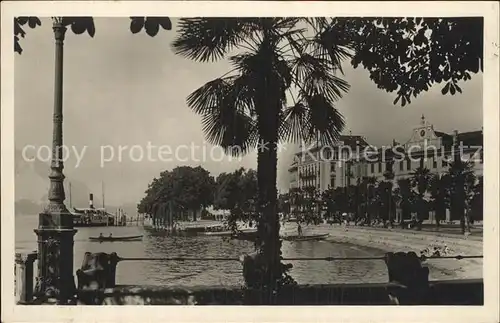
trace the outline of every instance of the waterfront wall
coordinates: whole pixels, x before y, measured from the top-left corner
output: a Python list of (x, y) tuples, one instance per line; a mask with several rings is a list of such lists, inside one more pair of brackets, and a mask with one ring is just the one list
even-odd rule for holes
[[(244, 289), (240, 287), (189, 287), (127, 286), (123, 285), (101, 290), (79, 290), (78, 295), (79, 305), (262, 305), (263, 293), (258, 290)], [(276, 301), (276, 305), (396, 305), (389, 295), (398, 289), (403, 289), (402, 285), (387, 283), (378, 284), (341, 284), (319, 285), (304, 285), (292, 286), (282, 292)], [(419, 303), (419, 305), (483, 305), (483, 283), (482, 279), (473, 280), (431, 281), (429, 295), (426, 303)]]

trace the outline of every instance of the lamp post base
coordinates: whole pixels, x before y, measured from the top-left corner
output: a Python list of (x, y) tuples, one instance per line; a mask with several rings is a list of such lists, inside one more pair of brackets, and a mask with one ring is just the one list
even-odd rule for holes
[(38, 237), (38, 279), (35, 290), (35, 295), (40, 298), (47, 299), (56, 299), (58, 304), (62, 305), (74, 303), (75, 293), (75, 283), (73, 273), (73, 252), (74, 236), (77, 231), (73, 227), (73, 219), (72, 214), (67, 211), (63, 205), (62, 209), (67, 212), (52, 212), (51, 208), (39, 214), (39, 228), (34, 230)]

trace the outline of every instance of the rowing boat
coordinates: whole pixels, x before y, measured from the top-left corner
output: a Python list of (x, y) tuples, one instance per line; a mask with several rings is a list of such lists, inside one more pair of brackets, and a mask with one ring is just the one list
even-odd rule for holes
[(106, 241), (106, 242), (121, 241), (137, 241), (142, 240), (143, 235), (140, 235), (136, 236), (131, 236), (111, 237), (107, 236), (99, 237), (89, 237), (89, 240), (93, 241), (97, 241), (101, 242)]
[(254, 241), (257, 235), (257, 230), (255, 229), (244, 229), (238, 232), (227, 231), (215, 232), (205, 232), (199, 234), (201, 235), (207, 236), (228, 237), (234, 239), (241, 240)]
[(319, 234), (315, 235), (306, 235), (308, 236), (291, 235), (283, 236), (282, 239), (286, 241), (315, 241), (322, 240), (326, 239), (329, 235), (330, 234)]
[(231, 231), (218, 231), (220, 232), (215, 231), (213, 232), (200, 232), (199, 235), (212, 236), (232, 236), (233, 234), (233, 232)]

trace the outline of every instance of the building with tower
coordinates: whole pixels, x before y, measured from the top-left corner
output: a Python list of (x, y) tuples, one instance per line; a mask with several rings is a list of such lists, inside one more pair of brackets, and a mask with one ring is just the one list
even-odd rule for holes
[(392, 173), (393, 187), (397, 187), (398, 180), (412, 177), (412, 173), (420, 167), (429, 169), (431, 174), (444, 174), (448, 171), (450, 162), (454, 160), (455, 154), (459, 153), (463, 161), (471, 162), (476, 178), (483, 175), (483, 130), (459, 133), (457, 130), (450, 134), (436, 130), (422, 115), (420, 123), (412, 129), (411, 135), (401, 144), (394, 139), (392, 145), (377, 147), (369, 144), (365, 137), (352, 134), (341, 136), (337, 144), (330, 147), (314, 144), (309, 146), (303, 145), (295, 155), (292, 163), (288, 170), (290, 177), (290, 189), (297, 188), (315, 187), (321, 192), (331, 188), (345, 187), (359, 183), (364, 177), (372, 177), (379, 181), (386, 180), (386, 173)]

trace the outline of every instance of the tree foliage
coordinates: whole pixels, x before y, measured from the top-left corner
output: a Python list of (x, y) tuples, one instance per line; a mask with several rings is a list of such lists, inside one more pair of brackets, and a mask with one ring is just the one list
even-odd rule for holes
[[(171, 30), (172, 26), (171, 20), (167, 17), (130, 17), (130, 31), (135, 34), (144, 29), (147, 34), (152, 37), (156, 36), (160, 29)], [(21, 54), (23, 50), (19, 42), (21, 38), (25, 37), (26, 33), (23, 27), (36, 28), (37, 26), (41, 26), (42, 22), (38, 17), (28, 16), (30, 17), (14, 17), (14, 50), (19, 54)], [(90, 37), (94, 37), (95, 33), (94, 17), (62, 17), (62, 24), (68, 27), (77, 35), (87, 33)]]
[(411, 99), (428, 90), (435, 84), (444, 83), (442, 87), (442, 94), (454, 94), (462, 92), (458, 82), (470, 80), (473, 75), (483, 70), (483, 17), (423, 18), (371, 17), (357, 18), (336, 18), (329, 24), (330, 28), (324, 38), (331, 39), (332, 43), (347, 46), (355, 52), (350, 62), (353, 67), (363, 66), (370, 74), (370, 79), (381, 89), (391, 92), (396, 92), (396, 98), (393, 104), (400, 102), (402, 106), (411, 103)]
[(292, 189), (289, 194), (290, 198), (289, 204), (292, 211), (293, 219), (296, 222), (302, 224), (319, 224), (323, 218), (323, 210), (324, 210), (322, 193), (315, 186), (308, 186), (310, 187), (296, 188)]
[(451, 197), (450, 200), (450, 210), (454, 218), (459, 218), (462, 226), (462, 230), (464, 233), (466, 224), (465, 217), (469, 217), (469, 213), (474, 196), (475, 191), (480, 193), (480, 191), (474, 189), (476, 182), (476, 177), (473, 170), (473, 164), (469, 161), (465, 161), (457, 158), (452, 162), (450, 163), (447, 175), (449, 176), (450, 182), (449, 193)]
[(241, 168), (231, 173), (221, 173), (216, 179), (215, 186), (214, 208), (220, 210), (231, 210), (226, 224), (234, 231), (237, 229), (236, 222), (241, 221), (248, 223), (255, 223), (256, 218), (257, 184), (257, 175), (255, 170), (249, 169)]
[(409, 219), (411, 214), (414, 208), (416, 196), (415, 192), (412, 188), (412, 183), (410, 178), (402, 178), (397, 180), (396, 187), (394, 190), (394, 195), (396, 206), (400, 208), (402, 213), (400, 219), (400, 224), (403, 228), (404, 224), (404, 219)]
[(433, 206), (435, 212), (436, 224), (439, 228), (440, 224), (440, 221), (444, 220), (446, 215), (446, 210), (450, 205), (450, 194), (449, 189), (451, 184), (449, 175), (445, 174), (434, 174), (431, 178), (429, 184), (429, 192), (431, 196), (431, 202)]
[(182, 166), (174, 168), (172, 171), (163, 171), (158, 178), (153, 179), (145, 193), (145, 196), (138, 205), (138, 213), (153, 213), (156, 206), (163, 203), (172, 202), (176, 211), (189, 210), (195, 211), (213, 204), (213, 192), (215, 185), (214, 179), (210, 176), (209, 172), (201, 167), (195, 167)]
[[(483, 47), (484, 21), (483, 17), (455, 17), (451, 18), (417, 17), (339, 17), (331, 19), (326, 18), (304, 19), (315, 27), (316, 39), (331, 56), (333, 60), (338, 62), (350, 58), (352, 66), (356, 68), (362, 65), (370, 74), (370, 79), (380, 88), (392, 93), (396, 91), (395, 105), (399, 102), (402, 106), (411, 103), (411, 99), (428, 90), (434, 85), (444, 83), (441, 89), (443, 95), (463, 92), (458, 82), (471, 80), (472, 75), (483, 71)], [(195, 51), (189, 51), (190, 41), (178, 42), (177, 47), (180, 54), (191, 58), (206, 61), (217, 59), (227, 54), (227, 50), (239, 46), (259, 22), (258, 18), (248, 20), (249, 24), (242, 23), (242, 19), (221, 19), (207, 32), (203, 34), (198, 31), (205, 26), (201, 23), (192, 24), (189, 29), (191, 33), (198, 32), (197, 36), (191, 40), (200, 44)], [(171, 20), (166, 17), (131, 17), (130, 29), (132, 33), (137, 33), (144, 29), (148, 35), (155, 36), (161, 29), (172, 30)], [(34, 28), (41, 25), (41, 20), (37, 17), (15, 17), (14, 22), (14, 50), (20, 54), (22, 50), (19, 41), (26, 33), (23, 27)], [(65, 17), (65, 23), (70, 26), (75, 34), (87, 33), (93, 37), (95, 29), (92, 17)], [(296, 46), (303, 45), (296, 42)]]

